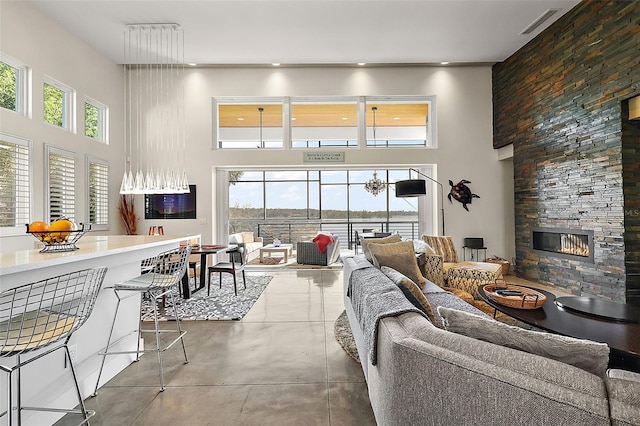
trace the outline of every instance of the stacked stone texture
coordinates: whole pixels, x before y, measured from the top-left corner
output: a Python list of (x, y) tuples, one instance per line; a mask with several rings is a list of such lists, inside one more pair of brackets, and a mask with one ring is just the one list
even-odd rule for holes
[[(584, 0), (506, 61), (493, 66), (494, 148), (514, 144), (514, 171), (517, 273), (521, 276), (564, 288), (575, 294), (592, 294), (616, 300), (640, 304), (640, 285), (636, 274), (640, 272), (639, 217), (629, 213), (630, 209), (640, 210), (638, 136), (640, 122), (627, 120), (624, 114), (630, 98), (640, 94), (640, 1), (604, 1)], [(537, 228), (560, 228), (594, 230), (594, 262), (541, 256), (531, 248), (532, 231)]]

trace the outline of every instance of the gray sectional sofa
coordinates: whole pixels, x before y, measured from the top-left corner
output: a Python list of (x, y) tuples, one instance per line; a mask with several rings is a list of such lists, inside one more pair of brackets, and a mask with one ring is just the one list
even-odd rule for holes
[[(423, 291), (433, 310), (434, 324), (424, 314), (413, 309), (411, 303), (405, 305), (398, 286), (362, 256), (345, 259), (344, 280), (344, 297), (345, 307), (356, 343), (376, 420), (379, 425), (582, 425), (640, 425), (640, 374), (606, 369), (606, 347), (603, 374), (599, 375), (566, 363), (465, 336), (436, 326), (447, 309), (436, 309), (441, 306), (476, 314), (494, 321), (472, 306), (428, 281)], [(392, 310), (382, 306), (385, 300), (396, 306)]]

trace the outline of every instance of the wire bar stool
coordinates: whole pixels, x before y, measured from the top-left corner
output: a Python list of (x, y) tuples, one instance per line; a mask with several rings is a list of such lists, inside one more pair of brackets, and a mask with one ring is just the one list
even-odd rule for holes
[[(135, 361), (139, 361), (139, 354), (147, 352), (155, 352), (158, 358), (160, 381), (160, 392), (165, 390), (162, 354), (180, 340), (185, 360), (185, 364), (189, 363), (183, 337), (187, 332), (181, 328), (180, 319), (175, 309), (175, 294), (179, 289), (179, 285), (186, 271), (191, 250), (191, 246), (182, 246), (178, 248), (163, 252), (154, 258), (144, 260), (141, 265), (142, 271), (141, 275), (128, 281), (108, 287), (112, 289), (117, 299), (116, 309), (105, 349), (98, 354), (103, 356), (94, 392), (92, 396), (96, 396), (107, 355), (126, 354), (136, 353)], [(121, 301), (145, 292), (150, 298), (154, 317), (154, 330), (142, 329), (141, 318), (139, 328), (112, 342), (113, 333)], [(136, 350), (118, 351), (109, 349), (133, 333), (143, 333), (152, 331), (155, 335), (156, 345), (153, 349), (141, 349), (139, 337)], [(160, 329), (159, 324), (158, 302), (163, 301), (168, 296), (172, 306), (174, 306), (176, 330)], [(176, 333), (177, 335), (173, 340), (163, 347), (161, 343), (161, 337), (162, 333)]]
[[(80, 390), (75, 368), (69, 351), (68, 344), (74, 332), (84, 324), (91, 314), (106, 273), (106, 266), (68, 273), (0, 292), (0, 370), (8, 374), (7, 410), (0, 413), (0, 417), (7, 416), (8, 425), (22, 425), (22, 412), (26, 410), (48, 412), (81, 414), (84, 419), (80, 424), (86, 424), (95, 412), (86, 410)], [(21, 368), (60, 349), (64, 349), (79, 401), (79, 408), (69, 409), (23, 406), (20, 373)], [(27, 359), (26, 355), (37, 350), (41, 350), (38, 354)], [(13, 364), (8, 366), (5, 362)]]

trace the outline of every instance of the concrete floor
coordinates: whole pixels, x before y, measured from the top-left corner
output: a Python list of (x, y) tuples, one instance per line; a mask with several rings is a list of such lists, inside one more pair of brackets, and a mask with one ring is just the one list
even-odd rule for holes
[(91, 420), (92, 426), (113, 425), (195, 425), (375, 425), (360, 364), (349, 357), (337, 342), (334, 335), (334, 321), (343, 310), (341, 270), (282, 270), (266, 272), (274, 278), (249, 313), (240, 321), (183, 321), (190, 364), (185, 364), (180, 346), (176, 345), (164, 354), (166, 390), (160, 393), (156, 355), (145, 355), (103, 386), (96, 397), (86, 399), (87, 408), (97, 412)]

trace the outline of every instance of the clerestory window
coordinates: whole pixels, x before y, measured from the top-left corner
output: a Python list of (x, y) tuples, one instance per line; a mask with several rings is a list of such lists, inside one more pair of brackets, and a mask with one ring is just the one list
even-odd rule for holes
[(75, 104), (75, 91), (71, 88), (49, 77), (45, 77), (43, 88), (43, 107), (44, 121), (54, 126), (62, 128), (71, 131), (75, 131), (75, 122), (74, 118)]

